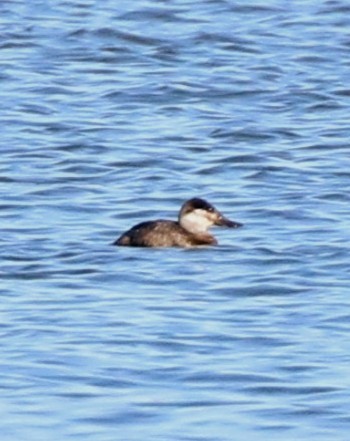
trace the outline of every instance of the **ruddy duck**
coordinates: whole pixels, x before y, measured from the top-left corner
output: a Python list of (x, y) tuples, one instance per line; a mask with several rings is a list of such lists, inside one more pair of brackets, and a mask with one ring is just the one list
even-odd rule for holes
[(242, 226), (240, 223), (231, 221), (225, 217), (213, 206), (205, 200), (198, 198), (194, 198), (185, 202), (182, 206), (178, 217), (178, 221), (164, 220), (159, 220), (144, 222), (136, 225), (121, 235), (113, 244), (121, 246), (156, 247), (171, 247), (175, 246), (182, 247), (190, 247), (202, 245), (215, 245), (219, 242), (207, 231), (212, 225), (225, 226), (232, 228), (236, 228)]

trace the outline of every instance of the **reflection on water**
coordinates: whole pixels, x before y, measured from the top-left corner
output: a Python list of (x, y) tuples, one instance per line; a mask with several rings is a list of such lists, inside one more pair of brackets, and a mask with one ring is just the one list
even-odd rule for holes
[[(1, 430), (3, 440), (78, 439), (102, 441), (152, 439), (175, 441), (251, 439), (347, 440), (349, 431), (349, 361), (348, 266), (349, 196), (348, 113), (349, 19), (345, 2), (259, 2), (236, 4), (228, 1), (156, 3), (142, 0), (117, 6), (112, 0), (98, 3), (52, 1), (49, 5), (18, 0), (1, 2), (1, 62), (2, 99), (0, 179), (2, 184), (1, 215), (2, 236), (1, 257)], [(194, 196), (205, 197), (230, 217), (244, 222), (244, 229), (215, 231), (221, 246), (191, 250), (115, 248), (109, 245), (125, 229), (141, 221), (156, 218), (175, 218), (182, 201)]]

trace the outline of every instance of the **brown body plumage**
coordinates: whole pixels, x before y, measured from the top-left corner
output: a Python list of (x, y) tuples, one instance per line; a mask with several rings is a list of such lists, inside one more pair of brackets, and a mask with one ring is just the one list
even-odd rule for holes
[(126, 246), (153, 247), (192, 247), (202, 245), (217, 245), (217, 240), (208, 232), (208, 228), (213, 225), (224, 226), (235, 228), (241, 226), (241, 224), (231, 221), (225, 217), (209, 203), (202, 199), (194, 198), (183, 204), (179, 214), (178, 221), (162, 220), (143, 222), (133, 227), (118, 238), (113, 245)]

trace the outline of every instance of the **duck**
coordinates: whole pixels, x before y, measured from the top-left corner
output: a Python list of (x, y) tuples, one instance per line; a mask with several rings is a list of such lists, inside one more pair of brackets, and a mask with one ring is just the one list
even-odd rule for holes
[(216, 238), (207, 230), (214, 225), (223, 227), (236, 228), (243, 226), (243, 224), (231, 220), (226, 217), (211, 204), (202, 198), (195, 197), (183, 203), (180, 210), (176, 221), (162, 219), (142, 222), (134, 226), (122, 234), (113, 244), (117, 246), (146, 247), (181, 247), (185, 248), (209, 245), (218, 245)]

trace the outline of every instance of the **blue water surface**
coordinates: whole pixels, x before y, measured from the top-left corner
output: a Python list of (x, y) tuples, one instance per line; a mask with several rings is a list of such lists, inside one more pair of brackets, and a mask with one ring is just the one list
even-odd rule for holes
[[(311, 441), (348, 441), (350, 428), (350, 270), (349, 264), (350, 198), (350, 87), (350, 8), (346, 0), (294, 1), (169, 0), (165, 1), (2, 0), (0, 4), (0, 129), (1, 236), (0, 369), (1, 441), (148, 441)], [(246, 225), (240, 230), (215, 229), (220, 246), (188, 250), (120, 248), (110, 245), (121, 232), (138, 222), (154, 218), (175, 218), (183, 201), (194, 196), (205, 197), (229, 217)]]

